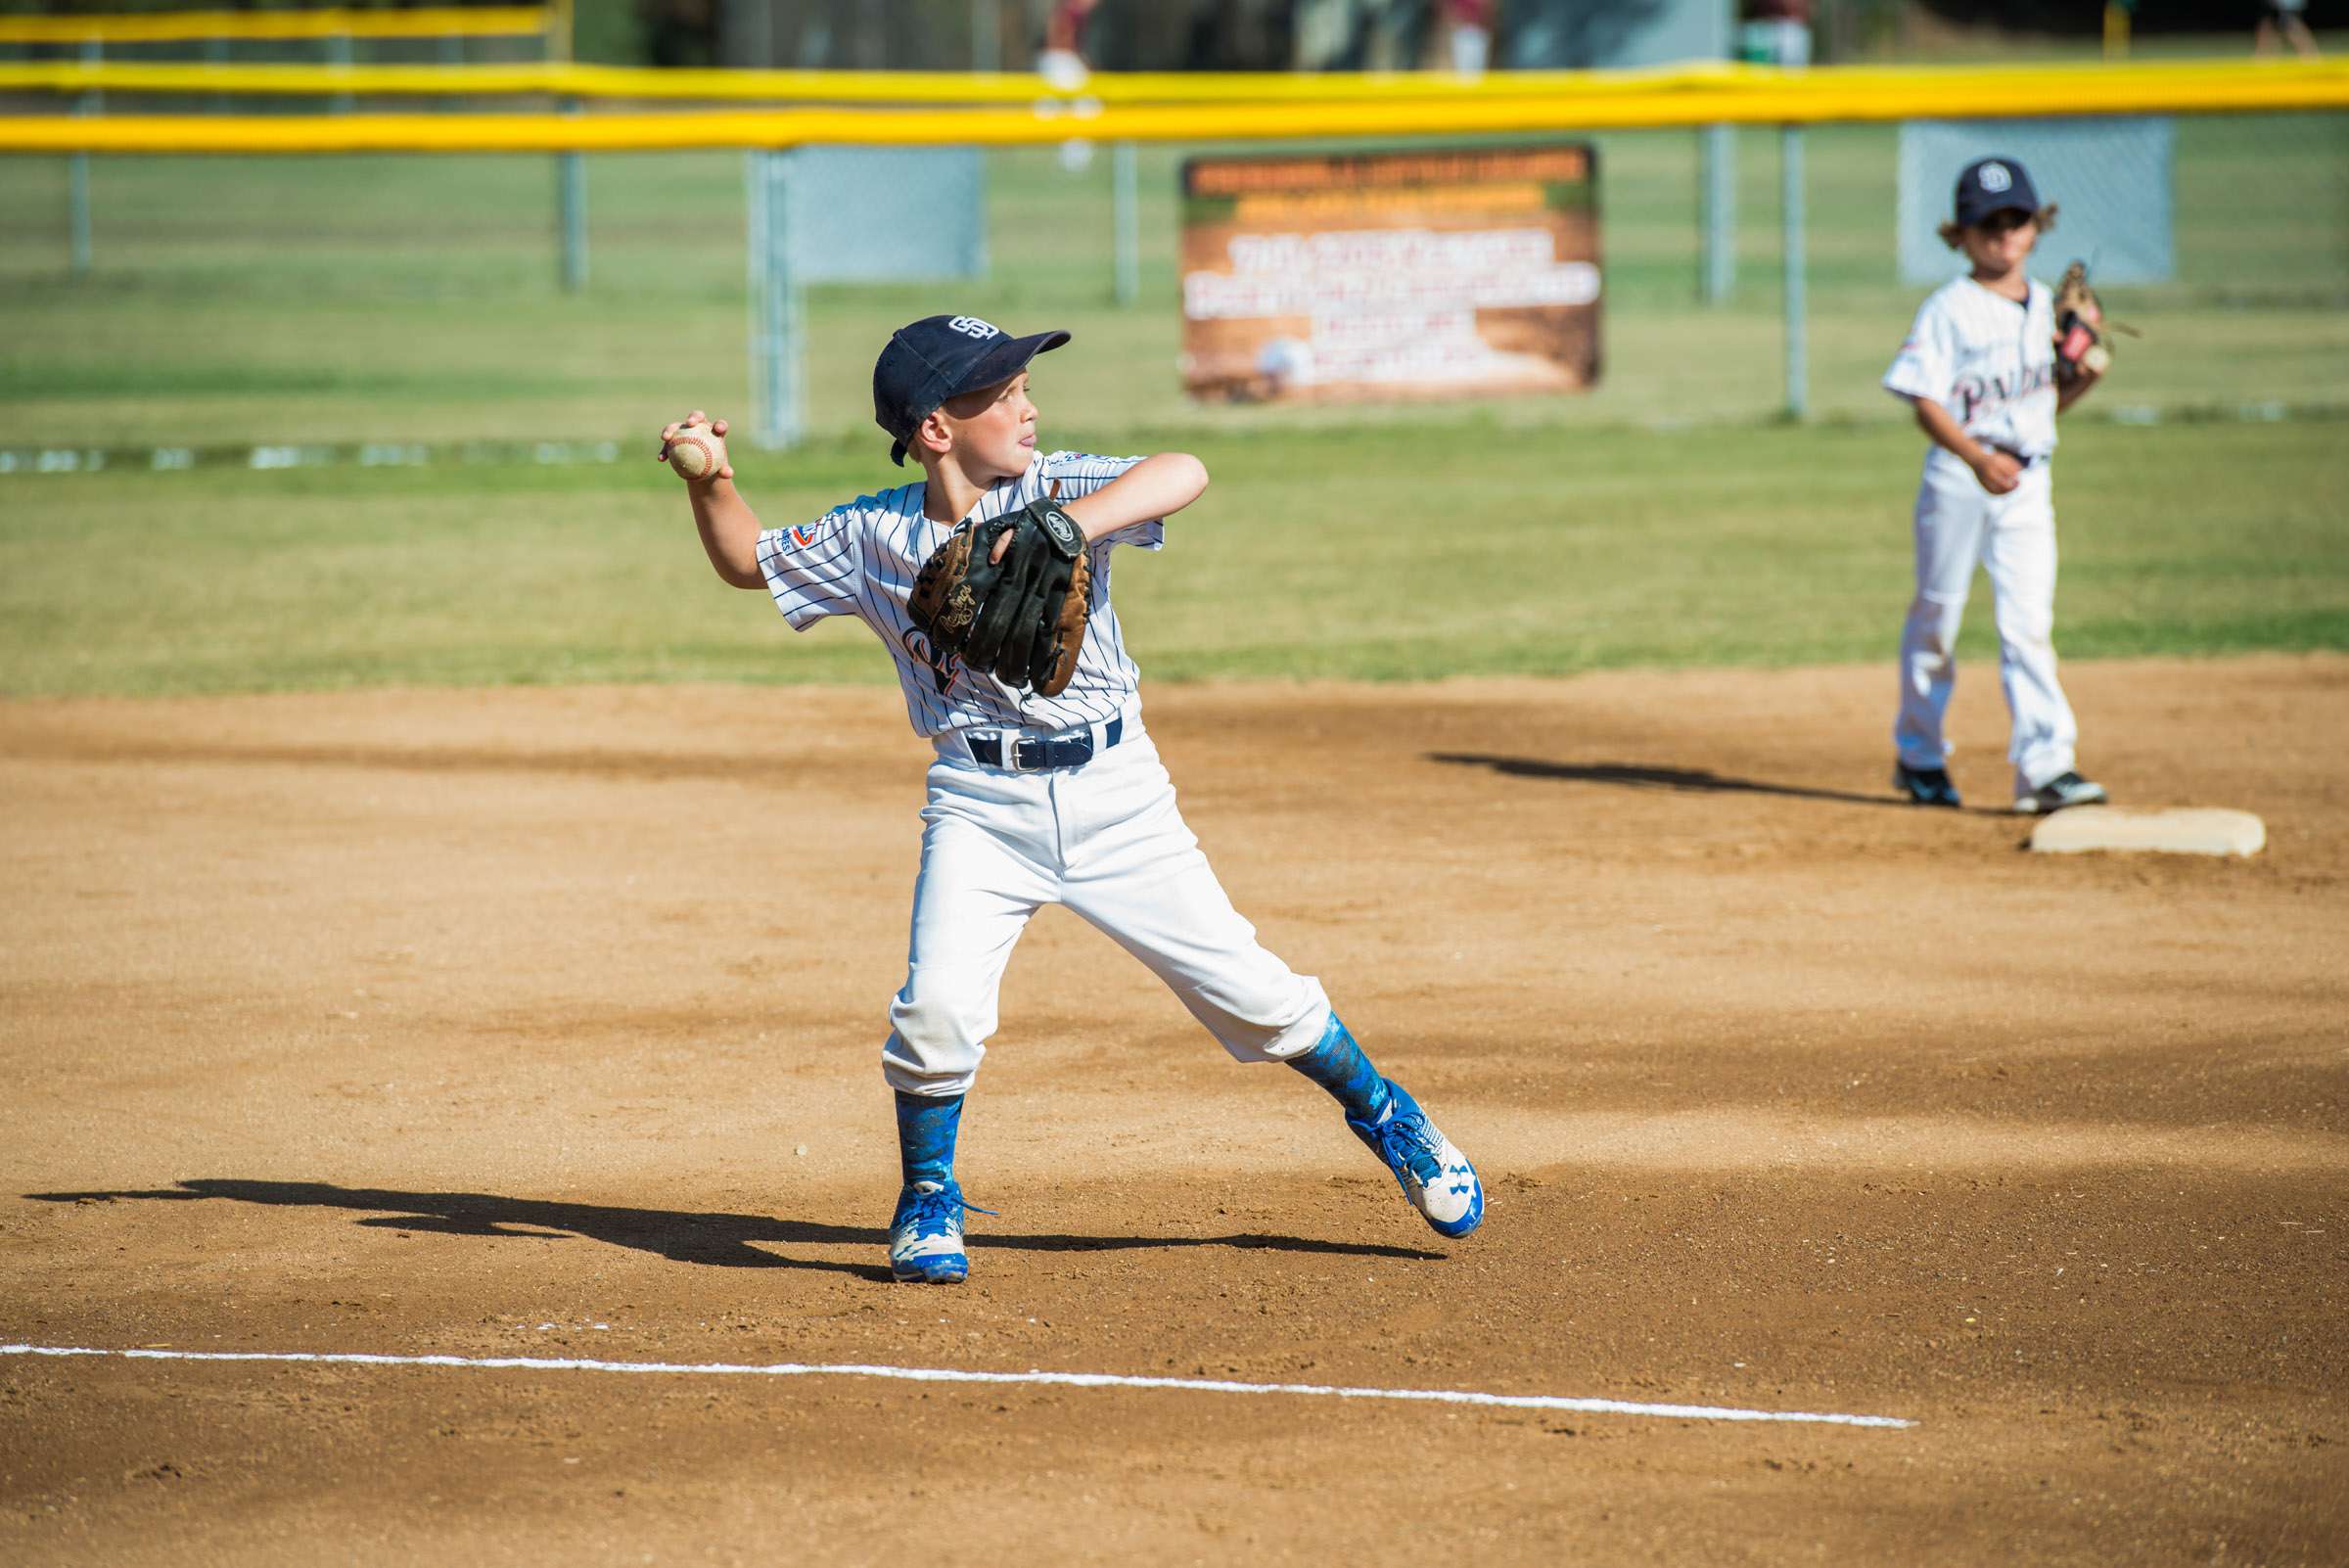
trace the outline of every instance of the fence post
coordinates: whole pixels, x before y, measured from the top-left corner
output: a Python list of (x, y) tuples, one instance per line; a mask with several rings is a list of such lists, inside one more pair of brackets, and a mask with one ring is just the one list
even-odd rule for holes
[(787, 216), (788, 153), (761, 150), (748, 153), (750, 307), (753, 315), (751, 381), (755, 442), (765, 450), (797, 445), (803, 435), (801, 402), (802, 295), (791, 268)]
[(1118, 304), (1131, 304), (1138, 297), (1138, 206), (1136, 146), (1130, 141), (1119, 141), (1113, 145), (1113, 186), (1115, 269), (1114, 298)]
[[(562, 287), (567, 293), (578, 293), (586, 287), (588, 268), (583, 154), (575, 149), (557, 154), (558, 210), (561, 254), (560, 266)], [(561, 109), (566, 115), (576, 116), (581, 113), (577, 98), (565, 98)]]
[(1734, 285), (1736, 234), (1735, 181), (1736, 143), (1734, 127), (1724, 122), (1703, 127), (1700, 144), (1700, 162), (1702, 251), (1700, 296), (1705, 303), (1725, 303)]
[(766, 271), (765, 239), (768, 223), (765, 211), (764, 151), (747, 148), (743, 155), (746, 226), (747, 380), (745, 405), (750, 414), (754, 441), (763, 438), (764, 377), (760, 332)]
[(1798, 421), (1807, 416), (1807, 331), (1805, 287), (1803, 129), (1798, 123), (1781, 127), (1782, 217), (1781, 245), (1784, 279), (1786, 414)]
[[(326, 38), (326, 62), (330, 68), (341, 70), (348, 70), (353, 63), (352, 41), (349, 35), (337, 33)], [(330, 102), (330, 112), (339, 115), (346, 115), (352, 112), (354, 102), (351, 93), (345, 91), (335, 94)]]
[[(90, 160), (87, 151), (69, 155), (69, 276), (76, 279), (87, 278), (93, 267), (93, 250), (90, 188)], [(79, 95), (73, 112), (78, 115), (94, 115), (101, 108), (101, 96), (95, 89)], [(102, 60), (102, 43), (93, 37), (80, 45), (79, 57), (84, 66), (98, 66)]]

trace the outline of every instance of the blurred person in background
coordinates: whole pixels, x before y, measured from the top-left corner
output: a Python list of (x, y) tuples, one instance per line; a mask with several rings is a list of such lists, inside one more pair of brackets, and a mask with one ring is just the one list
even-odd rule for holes
[(1483, 75), (1489, 60), (1497, 5), (1494, 0), (1442, 0), (1440, 11), (1451, 67), (1459, 75), (1472, 78)]
[(1945, 718), (1957, 677), (1956, 646), (1974, 573), (1985, 570), (1992, 585), (2003, 685), (2011, 719), (2009, 752), (2016, 812), (2034, 814), (2106, 802), (2106, 791), (2076, 770), (2077, 719), (2061, 685), (2052, 635), (2057, 555), (2051, 478), (2058, 416), (2095, 387), (2099, 369), (2078, 358), (2059, 363), (2053, 292), (2027, 272), (2037, 239), (2054, 226), (2055, 206), (2043, 203), (2022, 163), (1994, 156), (1967, 164), (1956, 182), (1953, 218), (1937, 231), (1968, 267), (1925, 300), (1881, 384), (1909, 403), (1928, 443), (1912, 512), (1915, 591), (1902, 632), (1894, 788), (1918, 806), (1958, 808), (1962, 802), (1949, 772)]
[(1055, 0), (1046, 22), (1043, 42), (1036, 64), (1040, 74), (1057, 89), (1070, 90), (1083, 83), (1091, 68), (1085, 37), (1088, 24), (1098, 7), (1098, 0)]
[(2314, 36), (2305, 20), (2306, 0), (2263, 0), (2255, 30), (2254, 53), (2262, 57), (2276, 54), (2280, 40), (2289, 44), (2295, 53), (2304, 58), (2316, 58), (2320, 52)]
[(1746, 0), (1741, 9), (1739, 59), (1747, 62), (1790, 68), (1808, 67), (1812, 58), (1812, 0)]
[[(1066, 92), (1080, 88), (1088, 77), (1091, 67), (1086, 48), (1086, 29), (1098, 7), (1098, 0), (1056, 0), (1046, 22), (1043, 43), (1036, 58), (1038, 73), (1055, 89)], [(1057, 156), (1063, 169), (1074, 174), (1089, 168), (1095, 152), (1091, 140), (1074, 137), (1060, 145)]]

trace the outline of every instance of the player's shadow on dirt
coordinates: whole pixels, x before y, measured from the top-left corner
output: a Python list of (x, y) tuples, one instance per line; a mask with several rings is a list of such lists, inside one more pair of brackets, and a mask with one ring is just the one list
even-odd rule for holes
[[(316, 1182), (192, 1178), (166, 1189), (24, 1194), (29, 1200), (60, 1203), (221, 1199), (283, 1207), (312, 1207), (369, 1212), (371, 1217), (354, 1222), (366, 1226), (452, 1235), (561, 1240), (575, 1235), (656, 1254), (671, 1261), (716, 1267), (811, 1268), (881, 1281), (891, 1278), (886, 1266), (779, 1255), (764, 1246), (851, 1245), (881, 1250), (888, 1242), (881, 1225), (847, 1225), (760, 1215), (668, 1211), (527, 1199), (477, 1193), (427, 1193), (346, 1188)], [(967, 1236), (973, 1249), (1048, 1252), (1101, 1252), (1158, 1248), (1229, 1248), (1388, 1259), (1440, 1259), (1444, 1254), (1381, 1244), (1342, 1243), (1258, 1232), (1208, 1236), (1090, 1236), (1008, 1233), (990, 1229)]]
[(1881, 807), (1907, 807), (1911, 804), (1891, 794), (1865, 794), (1727, 777), (1705, 770), (1620, 763), (1569, 763), (1533, 759), (1483, 754), (1430, 753), (1429, 760), (1448, 764), (1484, 767), (1507, 776), (1564, 780), (1683, 792), (1750, 794)]

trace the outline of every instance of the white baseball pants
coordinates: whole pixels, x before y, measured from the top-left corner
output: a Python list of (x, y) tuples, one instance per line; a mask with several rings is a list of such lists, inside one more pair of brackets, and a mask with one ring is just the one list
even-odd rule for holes
[(1298, 974), (1258, 943), (1253, 926), (1236, 912), (1177, 809), (1173, 785), (1149, 737), (1130, 719), (1121, 741), (1080, 767), (1024, 773), (998, 770), (943, 754), (929, 771), (921, 863), (913, 902), (907, 978), (891, 1005), (883, 1071), (893, 1089), (941, 1097), (968, 1091), (997, 1023), (998, 987), (1014, 946), (1036, 908), (1061, 902), (1111, 937), (1157, 974), (1232, 1056), (1243, 1061), (1284, 1059), (1311, 1049), (1320, 1038), (1330, 1008), (1318, 980)]
[(2074, 767), (2076, 720), (2058, 680), (2051, 631), (2057, 559), (2051, 499), (2051, 465), (2045, 460), (2024, 471), (2017, 488), (2002, 496), (1986, 492), (1968, 468), (1937, 451), (1926, 465), (1914, 511), (1915, 592), (1908, 613), (1900, 657), (1901, 698), (1895, 735), (1900, 761), (1913, 768), (1942, 768), (1949, 753), (1943, 724), (1957, 675), (1954, 652), (1975, 567), (1984, 567), (1991, 580), (2004, 692), (2011, 718), (2009, 753), (2018, 796)]

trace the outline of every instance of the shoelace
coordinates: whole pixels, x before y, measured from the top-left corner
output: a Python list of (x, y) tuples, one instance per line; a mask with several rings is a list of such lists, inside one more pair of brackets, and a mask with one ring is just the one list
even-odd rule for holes
[(1399, 1160), (1405, 1164), (1423, 1186), (1433, 1186), (1442, 1175), (1441, 1144), (1424, 1115), (1409, 1116), (1396, 1114), (1377, 1130), (1383, 1158), (1392, 1166)]
[(958, 1223), (962, 1213), (967, 1212), (998, 1217), (998, 1213), (970, 1204), (962, 1198), (959, 1188), (948, 1185), (930, 1192), (917, 1192), (906, 1216), (917, 1237), (925, 1237), (948, 1234), (950, 1225)]

